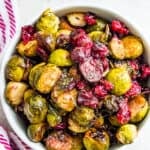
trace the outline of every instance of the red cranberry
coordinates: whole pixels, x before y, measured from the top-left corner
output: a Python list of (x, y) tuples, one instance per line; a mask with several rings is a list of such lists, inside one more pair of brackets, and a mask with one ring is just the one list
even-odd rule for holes
[(79, 93), (77, 101), (79, 105), (81, 105), (89, 107), (94, 109), (98, 107), (99, 102), (97, 98), (93, 95), (92, 91), (87, 90), (83, 90)]
[(76, 47), (72, 50), (71, 55), (71, 59), (77, 63), (79, 63), (83, 62), (86, 58), (90, 57), (91, 53), (91, 49), (88, 49), (84, 47)]
[(136, 60), (133, 60), (129, 61), (129, 64), (133, 70), (138, 71), (139, 69), (139, 62)]
[(129, 119), (130, 121), (131, 114), (129, 108), (127, 104), (127, 99), (124, 99), (119, 105), (119, 110), (117, 114), (117, 119), (120, 124), (123, 124), (128, 123)]
[(66, 124), (64, 123), (60, 123), (54, 127), (56, 130), (61, 130), (66, 128)]
[(104, 71), (107, 70), (109, 70), (109, 60), (106, 58), (101, 58), (102, 66), (103, 64)]
[(123, 35), (127, 35), (129, 32), (129, 31), (121, 21), (117, 20), (113, 20), (111, 23), (111, 30), (119, 34)]
[(105, 88), (103, 88), (105, 87), (101, 85), (97, 85), (94, 89), (94, 94), (98, 96), (99, 97), (104, 97), (108, 94)]
[(92, 25), (96, 24), (96, 20), (95, 16), (89, 13), (85, 14), (85, 17), (84, 18), (86, 22), (88, 25)]
[(22, 29), (21, 34), (21, 38), (24, 44), (26, 44), (30, 41), (33, 40), (33, 35), (35, 31), (34, 27), (30, 25), (26, 26), (22, 27), (21, 31)]
[(98, 42), (96, 42), (93, 44), (92, 51), (92, 56), (96, 58), (102, 58), (108, 56), (109, 52), (109, 51), (106, 45), (102, 43)]
[(142, 88), (141, 87), (137, 81), (133, 81), (132, 84), (131, 88), (129, 90), (125, 95), (127, 97), (132, 97), (137, 95), (141, 93)]
[(86, 85), (84, 81), (79, 81), (76, 85), (77, 89), (82, 90), (86, 87)]
[(38, 47), (36, 52), (37, 54), (43, 61), (47, 61), (48, 59), (49, 55), (46, 50), (45, 50), (42, 48)]
[(71, 35), (71, 41), (74, 46), (84, 47), (88, 49), (92, 49), (91, 48), (93, 44), (92, 40), (88, 37), (84, 30), (80, 29), (76, 29), (78, 30), (73, 31)]
[(144, 64), (143, 66), (142, 64), (141, 70), (142, 74), (141, 72), (141, 77), (144, 79), (149, 77), (150, 75), (150, 67), (148, 65)]
[(113, 84), (112, 83), (108, 81), (103, 79), (103, 80), (100, 81), (100, 82), (104, 87), (107, 91), (109, 91), (113, 89)]
[(94, 59), (91, 57), (89, 58), (85, 61), (83, 63), (79, 64), (79, 68), (83, 76), (87, 81), (95, 83), (93, 82), (99, 82), (102, 76), (103, 70), (102, 62), (98, 59)]

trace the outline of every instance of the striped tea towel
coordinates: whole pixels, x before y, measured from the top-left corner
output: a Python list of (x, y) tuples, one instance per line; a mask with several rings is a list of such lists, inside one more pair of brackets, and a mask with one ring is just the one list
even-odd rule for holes
[[(17, 28), (18, 18), (17, 20), (17, 15), (16, 0), (0, 0), (0, 60), (1, 62), (2, 54), (5, 53), (5, 49), (9, 44), (11, 40), (14, 36), (16, 32)], [(0, 126), (0, 150), (31, 150), (25, 143), (21, 141), (21, 140), (16, 134), (11, 131), (7, 131), (4, 129), (5, 127)]]

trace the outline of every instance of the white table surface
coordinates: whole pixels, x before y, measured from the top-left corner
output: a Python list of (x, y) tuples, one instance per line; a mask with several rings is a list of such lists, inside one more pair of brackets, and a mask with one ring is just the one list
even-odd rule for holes
[[(150, 0), (80, 0), (80, 2), (88, 3), (94, 2), (92, 3), (98, 2), (98, 5), (110, 8), (116, 11), (120, 14), (124, 16), (128, 16), (132, 21), (140, 26), (147, 35), (150, 40)], [(36, 16), (40, 15), (39, 11), (41, 11), (42, 12), (48, 5), (52, 7), (50, 8), (58, 8), (58, 7), (67, 5), (68, 1), (70, 4), (71, 2), (74, 3), (78, 1), (79, 0), (17, 0), (18, 6), (18, 11), (20, 18), (20, 24), (22, 25), (30, 23), (32, 20), (31, 13), (32, 11), (32, 16)], [(150, 150), (150, 132), (145, 132), (145, 137), (140, 137), (135, 143), (135, 149), (127, 149), (130, 150)], [(0, 124), (5, 126), (6, 128), (10, 129), (10, 128), (5, 118), (5, 116), (2, 111), (1, 106), (0, 107)], [(150, 121), (145, 128), (146, 131), (150, 130)], [(138, 148), (136, 145), (137, 141), (138, 143), (141, 142), (138, 144)]]

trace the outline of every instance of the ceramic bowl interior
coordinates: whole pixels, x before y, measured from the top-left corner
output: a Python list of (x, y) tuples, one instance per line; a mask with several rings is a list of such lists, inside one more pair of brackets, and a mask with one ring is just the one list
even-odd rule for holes
[[(13, 110), (6, 102), (4, 94), (4, 90), (6, 85), (5, 76), (5, 68), (8, 61), (13, 53), (15, 49), (15, 47), (20, 37), (20, 31), (19, 29), (16, 35), (10, 44), (9, 48), (6, 51), (1, 64), (0, 71), (0, 83), (1, 87), (0, 90), (1, 102), (3, 110), (9, 123), (12, 128), (21, 139), (34, 150), (43, 150), (45, 149), (43, 145), (39, 143), (34, 143), (29, 140), (26, 134), (26, 128), (23, 121)], [(55, 10), (54, 10), (57, 15), (61, 16), (69, 12), (81, 11), (85, 12), (89, 11), (95, 13), (99, 16), (108, 20), (117, 19), (118, 19), (124, 22), (132, 32), (134, 34), (142, 38), (146, 50), (144, 56), (145, 56), (144, 60), (150, 64), (150, 55), (150, 51), (147, 50), (150, 48), (150, 47), (148, 44), (147, 40), (136, 26), (136, 25), (131, 24), (130, 21), (129, 21), (123, 17), (120, 16), (112, 11), (108, 10), (110, 9), (105, 9), (98, 7), (100, 6), (94, 7), (74, 6), (72, 7), (66, 7)], [(124, 148), (130, 149), (129, 145), (125, 146), (119, 146), (111, 148), (111, 150), (125, 150)], [(141, 128), (139, 132), (142, 132), (143, 127), (146, 123), (148, 119), (147, 118), (149, 117), (146, 117), (146, 118), (140, 126), (140, 128)], [(31, 24), (35, 22), (38, 18), (34, 18), (34, 15), (33, 17), (33, 22), (31, 22)], [(41, 15), (40, 13), (39, 16)], [(130, 146), (132, 145), (131, 143)]]

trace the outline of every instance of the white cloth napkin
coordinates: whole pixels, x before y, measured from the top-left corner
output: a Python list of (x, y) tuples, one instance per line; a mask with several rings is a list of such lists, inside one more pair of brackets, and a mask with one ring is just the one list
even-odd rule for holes
[[(5, 51), (6, 48), (9, 43), (16, 33), (17, 27), (17, 21), (18, 21), (17, 17), (17, 13), (16, 0), (0, 0), (0, 58), (2, 61), (2, 56)], [(7, 131), (5, 128), (5, 127), (0, 126), (0, 150), (31, 150), (16, 134), (11, 131)]]

